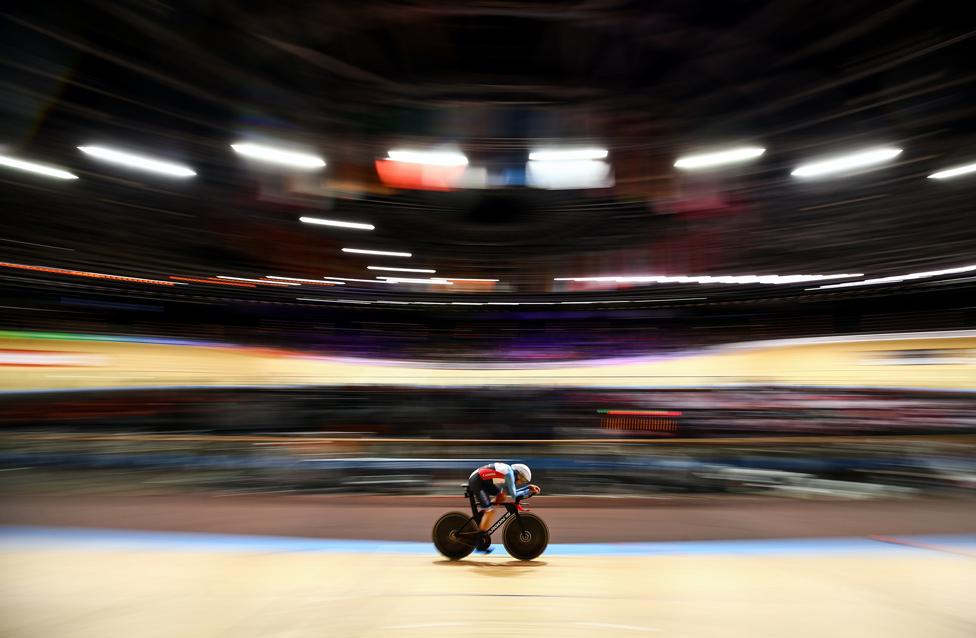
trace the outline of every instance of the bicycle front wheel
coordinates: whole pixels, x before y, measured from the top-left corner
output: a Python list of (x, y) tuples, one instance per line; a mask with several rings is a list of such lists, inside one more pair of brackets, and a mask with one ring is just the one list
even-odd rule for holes
[(478, 537), (476, 533), (478, 529), (471, 517), (460, 512), (449, 512), (438, 519), (433, 528), (432, 539), (435, 546), (441, 554), (451, 560), (458, 560), (467, 556), (474, 550)]
[(549, 531), (543, 520), (534, 514), (520, 514), (518, 519), (513, 518), (507, 522), (503, 531), (503, 541), (506, 551), (513, 557), (520, 560), (531, 560), (544, 553), (549, 541)]

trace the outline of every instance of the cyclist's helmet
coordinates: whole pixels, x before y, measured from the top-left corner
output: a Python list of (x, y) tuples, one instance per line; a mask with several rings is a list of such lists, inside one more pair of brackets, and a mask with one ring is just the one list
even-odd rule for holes
[(516, 463), (511, 466), (512, 468), (520, 478), (527, 482), (530, 482), (532, 476), (531, 471), (527, 465), (520, 463)]

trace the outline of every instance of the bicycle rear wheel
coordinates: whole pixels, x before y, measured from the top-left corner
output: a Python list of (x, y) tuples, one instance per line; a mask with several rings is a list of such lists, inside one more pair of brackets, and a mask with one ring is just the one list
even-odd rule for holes
[(549, 534), (547, 526), (542, 519), (532, 513), (527, 514), (519, 514), (519, 521), (513, 517), (505, 526), (503, 530), (503, 541), (506, 551), (513, 557), (520, 560), (531, 560), (544, 553), (549, 541)]
[(459, 512), (449, 512), (440, 517), (433, 527), (432, 536), (433, 543), (440, 553), (449, 559), (458, 560), (467, 556), (473, 551), (478, 540), (477, 532), (478, 528), (470, 516)]

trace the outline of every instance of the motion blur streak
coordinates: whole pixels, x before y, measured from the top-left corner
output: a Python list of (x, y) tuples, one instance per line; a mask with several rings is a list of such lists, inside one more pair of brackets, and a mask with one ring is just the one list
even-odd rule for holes
[(112, 280), (126, 282), (170, 286), (177, 285), (173, 282), (134, 277), (68, 269), (53, 267), (21, 264), (6, 262), (0, 262), (0, 268), (6, 268), (26, 270), (56, 274), (91, 278)]
[(77, 179), (77, 176), (67, 171), (44, 165), (3, 155), (0, 155), (0, 166), (4, 166), (28, 172), (56, 178), (70, 180)]
[(931, 179), (947, 179), (976, 172), (976, 163), (956, 167), (936, 172), (927, 177)]
[(689, 169), (710, 168), (757, 158), (763, 155), (766, 149), (757, 147), (744, 147), (724, 151), (683, 157), (675, 161), (674, 166), (678, 168)]
[(938, 270), (911, 273), (886, 277), (867, 279), (865, 280), (820, 286), (817, 289), (852, 287), (867, 285), (873, 285), (899, 282), (965, 273), (976, 270), (976, 265), (969, 265), (960, 267)]
[[(407, 361), (384, 363), (365, 359), (353, 362), (332, 357), (314, 356), (298, 351), (253, 349), (227, 346), (220, 352), (189, 346), (155, 346), (149, 350), (137, 344), (112, 345), (112, 352), (126, 355), (98, 379), (79, 378), (53, 384), (48, 378), (0, 373), (0, 390), (43, 389), (58, 387), (118, 387), (147, 385), (140, 379), (129, 379), (127, 373), (144, 370), (147, 362), (164, 355), (169, 363), (151, 385), (250, 386), (294, 385), (298, 386), (391, 385), (425, 387), (536, 386), (647, 388), (687, 388), (748, 383), (763, 386), (909, 388), (976, 390), (976, 360), (971, 353), (976, 346), (976, 334), (966, 330), (917, 337), (912, 335), (858, 335), (847, 339), (766, 341), (674, 355), (664, 359), (644, 357), (614, 361), (582, 361), (567, 365), (525, 364), (498, 369), (490, 366), (425, 365)], [(39, 351), (49, 349), (44, 340), (25, 335), (17, 339), (17, 348)], [(940, 365), (913, 365), (912, 353), (923, 352), (944, 360)], [(352, 299), (306, 299), (319, 302), (366, 304), (371, 302)], [(91, 352), (99, 352), (102, 347), (93, 343)]]
[(255, 284), (232, 281), (223, 281), (218, 279), (186, 277), (180, 276), (171, 276), (169, 278), (177, 281), (229, 286), (233, 287), (250, 288), (256, 288)]
[(87, 155), (112, 163), (149, 172), (178, 177), (191, 177), (196, 175), (195, 171), (185, 166), (159, 160), (141, 155), (109, 148), (94, 146), (80, 146), (77, 148)]
[(792, 175), (796, 177), (817, 177), (826, 175), (843, 174), (858, 169), (882, 163), (898, 156), (903, 150), (896, 148), (879, 148), (831, 158), (802, 165), (793, 170)]
[(239, 143), (231, 145), (232, 149), (239, 154), (247, 157), (265, 162), (306, 169), (316, 169), (324, 167), (326, 163), (322, 158), (314, 155), (251, 143)]
[[(523, 638), (612, 638), (642, 634), (681, 638), (973, 638), (976, 619), (976, 242), (976, 36), (969, 2), (871, 1), (408, 0), (293, 2), (49, 0), (5, 3), (0, 15), (0, 600), (1, 638), (435, 638), (493, 634)], [(487, 536), (475, 501), (502, 487)]]

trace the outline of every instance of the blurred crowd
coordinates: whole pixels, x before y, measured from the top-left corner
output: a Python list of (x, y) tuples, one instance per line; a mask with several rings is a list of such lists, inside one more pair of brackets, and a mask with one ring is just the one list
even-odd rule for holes
[[(464, 389), (325, 388), (296, 390), (141, 390), (3, 398), (0, 422), (8, 433), (0, 445), (0, 461), (7, 489), (58, 489), (66, 484), (119, 489), (196, 489), (242, 491), (413, 493), (453, 493), (472, 467), (493, 460), (522, 460), (531, 463), (543, 483), (551, 476), (550, 494), (765, 493), (798, 496), (905, 496), (922, 491), (951, 494), (976, 488), (976, 402), (965, 394), (758, 388), (658, 391), (501, 388)], [(611, 424), (614, 412), (627, 415), (622, 423)], [(674, 427), (648, 427), (665, 422)]]

